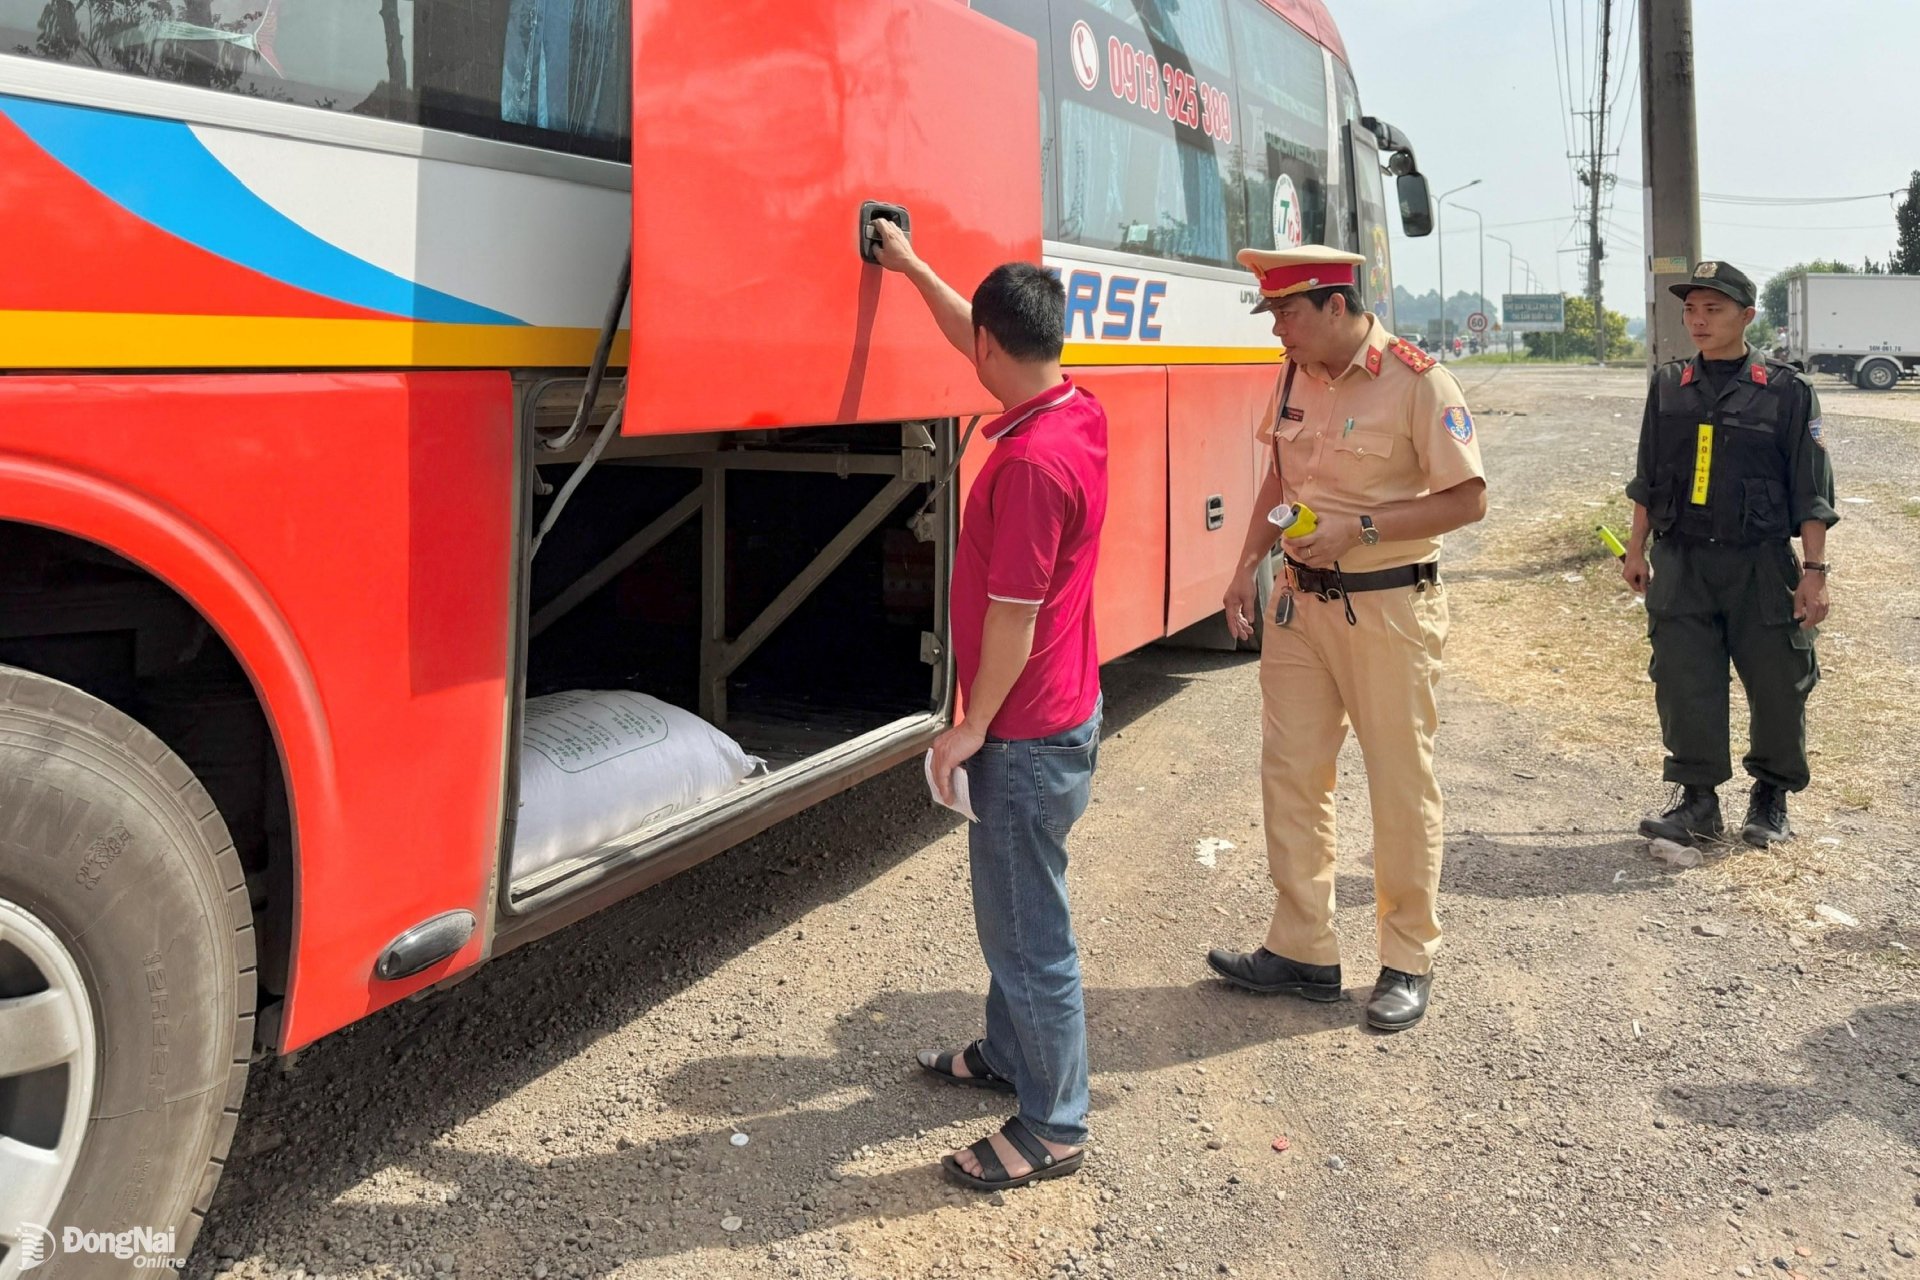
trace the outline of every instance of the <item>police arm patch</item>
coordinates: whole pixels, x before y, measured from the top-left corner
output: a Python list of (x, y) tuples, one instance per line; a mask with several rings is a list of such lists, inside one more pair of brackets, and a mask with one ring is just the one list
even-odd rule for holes
[(1474, 431), (1472, 418), (1466, 407), (1462, 405), (1449, 406), (1444, 410), (1443, 417), (1448, 434), (1464, 445), (1472, 440)]
[(1823, 418), (1815, 417), (1808, 422), (1808, 430), (1811, 437), (1817, 445), (1824, 449), (1823, 432)]

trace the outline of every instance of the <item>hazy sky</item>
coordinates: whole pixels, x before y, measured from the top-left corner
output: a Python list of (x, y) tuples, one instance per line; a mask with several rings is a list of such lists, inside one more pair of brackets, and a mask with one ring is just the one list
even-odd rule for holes
[[(1444, 224), (1448, 293), (1477, 287), (1479, 245), (1472, 216), (1453, 212), (1456, 203), (1478, 208), (1485, 218), (1487, 294), (1496, 299), (1507, 283), (1507, 250), (1491, 236), (1505, 236), (1550, 291), (1585, 289), (1576, 248), (1566, 115), (1556, 83), (1554, 28), (1564, 7), (1573, 38), (1573, 97), (1584, 106), (1593, 78), (1601, 0), (1430, 0), (1423, 4), (1328, 0), (1347, 44), (1365, 109), (1408, 134), (1435, 194), (1480, 177), (1483, 184), (1448, 201)], [(1920, 3), (1900, 0), (1693, 0), (1701, 191), (1705, 194), (1782, 197), (1847, 196), (1904, 188), (1920, 161), (1920, 75), (1912, 55), (1920, 32)], [(1703, 256), (1726, 258), (1760, 281), (1776, 270), (1813, 257), (1886, 259), (1894, 242), (1892, 205), (1880, 200), (1791, 207), (1702, 202)], [(1623, 181), (1614, 189), (1609, 250), (1603, 281), (1607, 305), (1632, 317), (1644, 313), (1643, 193)], [(1615, 0), (1614, 66), (1627, 74), (1609, 134), (1624, 135), (1615, 173), (1637, 184), (1641, 177), (1637, 0)], [(1437, 240), (1394, 237), (1395, 279), (1417, 293), (1437, 285)], [(1622, 17), (1635, 38), (1622, 41)], [(1583, 30), (1588, 64), (1580, 68)]]

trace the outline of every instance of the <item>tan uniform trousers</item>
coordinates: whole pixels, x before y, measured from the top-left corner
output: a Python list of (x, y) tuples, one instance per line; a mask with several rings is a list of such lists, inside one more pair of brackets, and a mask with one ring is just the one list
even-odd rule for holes
[(1265, 948), (1276, 954), (1306, 964), (1338, 964), (1339, 950), (1332, 923), (1335, 900), (1335, 765), (1350, 723), (1363, 752), (1373, 819), (1375, 879), (1380, 963), (1415, 975), (1429, 972), (1441, 935), (1435, 908), (1443, 854), (1443, 801), (1434, 772), (1433, 744), (1438, 721), (1436, 691), (1449, 618), (1444, 586), (1430, 583), (1424, 591), (1401, 589), (1361, 592), (1350, 597), (1357, 623), (1349, 626), (1344, 603), (1295, 593), (1295, 616), (1288, 627), (1275, 626), (1268, 614), (1261, 659), (1263, 718), (1262, 786), (1269, 869), (1278, 897)]

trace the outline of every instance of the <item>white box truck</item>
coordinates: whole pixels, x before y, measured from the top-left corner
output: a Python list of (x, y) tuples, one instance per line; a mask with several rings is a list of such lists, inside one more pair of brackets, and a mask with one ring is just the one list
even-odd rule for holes
[(1787, 360), (1802, 371), (1834, 373), (1864, 389), (1891, 390), (1905, 377), (1920, 376), (1920, 275), (1808, 274), (1792, 277), (1788, 283)]

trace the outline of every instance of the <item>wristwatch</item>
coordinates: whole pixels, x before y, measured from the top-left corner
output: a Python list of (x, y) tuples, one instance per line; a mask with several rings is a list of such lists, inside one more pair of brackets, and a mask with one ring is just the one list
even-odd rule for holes
[(1371, 517), (1363, 514), (1358, 517), (1361, 529), (1360, 538), (1362, 544), (1369, 546), (1377, 545), (1380, 539), (1379, 533)]
[(1828, 572), (1830, 567), (1828, 562), (1813, 562), (1809, 561), (1802, 564), (1803, 571), (1820, 573), (1824, 575)]

